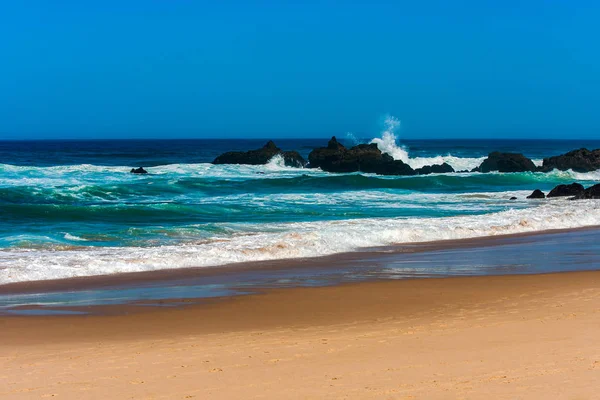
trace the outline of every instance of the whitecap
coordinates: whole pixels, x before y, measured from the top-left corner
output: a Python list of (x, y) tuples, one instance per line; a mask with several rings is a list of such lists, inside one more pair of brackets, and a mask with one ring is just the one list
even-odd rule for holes
[(64, 238), (67, 240), (74, 241), (86, 241), (88, 240), (71, 234), (67, 232), (67, 233), (64, 234)]
[(236, 234), (231, 235), (221, 234), (197, 243), (148, 247), (82, 247), (70, 250), (54, 249), (5, 249), (0, 251), (0, 283), (51, 279), (175, 268), (213, 266), (241, 262), (319, 256), (357, 250), (362, 248), (407, 243), (469, 238), (600, 225), (600, 203), (594, 200), (573, 202), (562, 198), (543, 201), (541, 206), (524, 208), (508, 207), (503, 211), (488, 214), (434, 218), (375, 218), (329, 221), (261, 224), (223, 224)]

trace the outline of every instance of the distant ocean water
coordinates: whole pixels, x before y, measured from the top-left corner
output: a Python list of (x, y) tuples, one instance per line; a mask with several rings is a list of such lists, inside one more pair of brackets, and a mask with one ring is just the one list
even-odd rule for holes
[[(577, 181), (587, 186), (600, 182), (600, 171), (584, 173), (554, 171), (549, 173), (464, 173), (403, 177), (362, 174), (331, 174), (319, 170), (288, 168), (277, 157), (265, 166), (213, 165), (209, 162), (225, 151), (261, 148), (266, 140), (33, 141), (0, 142), (0, 284), (15, 282), (174, 268), (211, 266), (235, 262), (317, 256), (392, 244), (476, 237), (559, 228), (600, 225), (600, 201), (569, 201), (565, 199), (525, 200), (534, 188), (546, 191), (559, 184)], [(397, 143), (392, 134), (384, 133), (381, 138), (360, 140), (377, 143), (381, 150), (416, 167), (447, 161), (458, 171), (477, 167), (490, 151), (521, 152), (539, 164), (543, 158), (583, 147), (600, 148), (600, 141), (436, 140), (408, 140)], [(296, 150), (306, 157), (313, 148), (327, 145), (327, 139), (278, 139), (274, 142), (283, 150)], [(149, 175), (132, 175), (129, 170), (142, 165)], [(354, 140), (346, 139), (345, 144), (352, 145)]]

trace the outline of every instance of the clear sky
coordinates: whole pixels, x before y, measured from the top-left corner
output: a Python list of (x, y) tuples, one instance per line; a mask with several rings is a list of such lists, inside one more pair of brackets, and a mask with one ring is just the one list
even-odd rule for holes
[(0, 2), (0, 138), (273, 137), (323, 137), (350, 132), (362, 137), (377, 133), (382, 114), (391, 114), (403, 121), (400, 136), (408, 138), (455, 137), (600, 138), (600, 2), (596, 1), (362, 1), (327, 1), (31, 0)]

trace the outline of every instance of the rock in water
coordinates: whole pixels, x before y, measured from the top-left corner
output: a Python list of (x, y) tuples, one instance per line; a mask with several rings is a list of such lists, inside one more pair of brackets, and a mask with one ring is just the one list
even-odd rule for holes
[(400, 160), (394, 160), (389, 154), (381, 152), (376, 144), (361, 144), (348, 149), (336, 140), (335, 135), (328, 143), (327, 147), (314, 149), (308, 156), (310, 168), (320, 168), (325, 171), (330, 172), (360, 172), (375, 173), (385, 175), (414, 175), (415, 171), (411, 167)]
[(546, 197), (544, 193), (541, 190), (537, 189), (530, 195), (526, 197), (528, 198), (526, 199), (543, 199)]
[(306, 162), (298, 152), (294, 151), (285, 152), (278, 148), (273, 141), (269, 141), (262, 148), (245, 152), (237, 151), (224, 153), (217, 157), (213, 162), (213, 164), (235, 164), (258, 165), (262, 165), (266, 164), (277, 155), (282, 155), (285, 166), (296, 167), (302, 167), (306, 166)]
[(285, 166), (299, 168), (304, 168), (307, 164), (306, 160), (296, 151), (285, 151), (281, 153), (283, 157)]
[(434, 173), (451, 173), (455, 172), (455, 171), (452, 166), (446, 163), (442, 163), (444, 164), (439, 164), (427, 166), (425, 166), (421, 168), (416, 169), (415, 171), (418, 175), (422, 175)]
[(577, 183), (573, 183), (569, 185), (559, 185), (552, 189), (547, 196), (549, 198), (553, 197), (572, 196), (577, 196), (585, 190), (581, 184)]
[(130, 173), (137, 174), (145, 174), (149, 173), (142, 167), (140, 167), (136, 169), (136, 168), (131, 169)]
[(327, 149), (332, 150), (345, 150), (345, 148), (342, 144), (338, 142), (335, 136), (333, 136), (328, 143), (327, 148)]
[(514, 196), (509, 199), (512, 201), (517, 200), (517, 197), (514, 197)]
[(536, 166), (530, 159), (519, 153), (509, 153), (493, 152), (488, 155), (488, 158), (478, 167), (473, 170), (473, 171), (485, 173), (493, 171), (504, 172), (532, 172), (536, 171)]
[(590, 187), (586, 189), (582, 192), (575, 196), (573, 199), (600, 199), (600, 184), (596, 184), (596, 185)]
[(577, 172), (588, 172), (600, 169), (600, 149), (598, 149), (591, 151), (583, 147), (582, 149), (574, 150), (565, 154), (544, 159), (542, 167), (538, 168), (541, 172), (547, 172), (554, 169), (563, 170), (567, 170), (571, 169)]
[(361, 144), (348, 149), (336, 140), (335, 135), (328, 143), (327, 147), (318, 148), (313, 150), (308, 156), (310, 168), (320, 168), (325, 171), (330, 172), (359, 172), (374, 173), (384, 175), (408, 175), (438, 173), (448, 173), (455, 171), (450, 165), (446, 164), (428, 166), (415, 170), (407, 164), (400, 160), (396, 160), (390, 155), (386, 153), (382, 153), (376, 144)]

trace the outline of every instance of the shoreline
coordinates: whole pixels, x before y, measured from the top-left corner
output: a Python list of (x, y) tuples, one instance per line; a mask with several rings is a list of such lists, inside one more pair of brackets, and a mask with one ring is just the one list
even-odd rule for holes
[[(108, 306), (66, 307), (73, 310), (80, 308), (95, 308), (104, 312), (84, 314), (46, 315), (0, 315), (0, 347), (11, 342), (77, 341), (81, 339), (96, 339), (96, 333), (112, 340), (132, 339), (142, 336), (160, 336), (169, 330), (173, 334), (195, 334), (208, 335), (229, 332), (242, 332), (278, 328), (300, 329), (317, 326), (322, 327), (345, 324), (358, 316), (368, 320), (404, 316), (442, 307), (473, 304), (480, 300), (506, 299), (506, 295), (522, 297), (540, 293), (550, 296), (579, 287), (600, 290), (600, 270), (516, 275), (469, 276), (417, 279), (367, 281), (344, 283), (333, 286), (262, 289), (240, 296), (222, 296), (168, 306), (173, 299), (166, 301), (167, 306), (137, 307), (133, 304), (121, 304)], [(43, 331), (29, 328), (37, 325), (46, 326)], [(98, 327), (105, 325), (111, 327), (109, 332)], [(49, 333), (51, 329), (56, 329), (56, 335)], [(383, 300), (394, 300), (387, 305)], [(74, 328), (84, 329), (79, 334)], [(260, 315), (251, 311), (260, 310)]]
[(410, 254), (439, 251), (453, 249), (464, 249), (491, 246), (498, 246), (509, 243), (513, 240), (523, 240), (547, 235), (564, 234), (600, 230), (599, 225), (574, 228), (545, 230), (460, 239), (443, 240), (439, 241), (406, 243), (396, 245), (367, 248), (355, 251), (308, 258), (298, 258), (245, 262), (219, 265), (215, 266), (166, 269), (149, 271), (77, 277), (53, 280), (46, 280), (19, 282), (0, 285), (0, 295), (56, 292), (70, 290), (101, 289), (107, 287), (137, 286), (141, 285), (172, 281), (180, 281), (181, 285), (186, 286), (186, 279), (229, 275), (241, 272), (279, 270), (294, 267), (310, 268), (315, 270), (325, 268), (333, 264), (347, 263), (351, 264), (361, 260), (399, 254)]
[(596, 382), (600, 368), (596, 337), (600, 316), (600, 271), (536, 275), (510, 275), (365, 282), (328, 287), (277, 289), (259, 294), (207, 301), (202, 304), (170, 308), (152, 307), (141, 313), (114, 315), (34, 317), (0, 317), (0, 362), (5, 367), (0, 397), (12, 400), (55, 396), (71, 399), (94, 396), (101, 398), (313, 398), (318, 397), (339, 398), (514, 399), (572, 398), (591, 399), (597, 394)]

